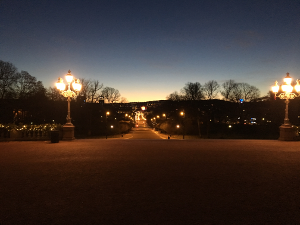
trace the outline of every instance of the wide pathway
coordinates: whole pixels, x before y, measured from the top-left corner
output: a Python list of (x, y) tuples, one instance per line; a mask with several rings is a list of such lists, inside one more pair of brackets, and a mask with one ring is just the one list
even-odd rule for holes
[(46, 142), (0, 142), (0, 225), (50, 224), (185, 224), (300, 224), (300, 142), (283, 142), (271, 140), (217, 140), (117, 139), (86, 139), (53, 144)]
[(139, 128), (134, 128), (127, 134), (126, 134), (124, 138), (127, 139), (166, 139), (160, 135), (151, 128), (143, 127), (137, 127)]

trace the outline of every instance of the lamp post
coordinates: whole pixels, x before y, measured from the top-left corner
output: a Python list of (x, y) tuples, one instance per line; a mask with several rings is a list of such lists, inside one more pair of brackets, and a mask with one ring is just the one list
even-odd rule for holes
[(180, 115), (182, 118), (182, 128), (183, 138), (184, 140), (185, 131), (184, 127), (185, 129), (184, 123), (185, 113), (186, 112), (182, 111), (181, 110)]
[[(279, 140), (286, 141), (290, 141), (295, 139), (296, 133), (289, 120), (288, 115), (288, 108), (289, 100), (299, 96), (300, 89), (299, 80), (297, 80), (295, 85), (292, 85), (292, 79), (289, 75), (289, 73), (287, 73), (285, 78), (283, 79), (284, 83), (284, 84), (279, 86), (277, 81), (275, 82), (275, 86), (272, 87), (272, 90), (275, 95), (275, 100), (277, 96), (281, 99), (285, 99), (286, 106), (285, 111), (285, 115), (284, 122), (280, 127), (280, 135)], [(281, 93), (278, 92), (280, 91)]]
[(105, 125), (106, 129), (106, 138), (107, 140), (108, 132), (108, 117), (110, 114), (110, 113), (108, 110), (106, 113), (106, 127)]
[[(67, 86), (68, 86), (66, 91), (66, 86), (64, 83), (62, 78), (58, 78), (58, 82), (56, 84), (57, 89), (61, 91), (61, 93), (63, 96), (69, 98), (67, 99), (68, 103), (68, 110), (67, 121), (65, 125), (63, 127), (63, 140), (73, 140), (74, 138), (74, 126), (71, 121), (70, 110), (70, 106), (71, 98), (75, 98), (78, 94), (81, 89), (81, 85), (79, 79), (75, 79), (71, 74), (71, 71), (69, 70), (67, 75), (66, 76)], [(71, 89), (72, 86), (72, 91)]]

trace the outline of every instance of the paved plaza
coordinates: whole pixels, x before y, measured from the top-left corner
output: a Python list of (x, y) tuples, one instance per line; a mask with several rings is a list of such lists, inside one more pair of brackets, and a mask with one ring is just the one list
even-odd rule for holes
[(282, 142), (275, 140), (208, 140), (130, 139), (128, 135), (120, 139), (88, 139), (54, 143), (38, 141), (18, 142), (0, 142), (0, 225), (37, 224), (165, 224), (300, 224), (300, 142)]

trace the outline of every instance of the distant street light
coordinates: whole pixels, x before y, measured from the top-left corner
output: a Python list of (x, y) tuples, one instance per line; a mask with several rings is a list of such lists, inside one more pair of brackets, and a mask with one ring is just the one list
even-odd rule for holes
[[(67, 99), (68, 103), (68, 109), (67, 122), (63, 127), (63, 140), (73, 140), (74, 138), (74, 126), (71, 121), (70, 110), (70, 104), (72, 96), (74, 99), (78, 94), (81, 89), (81, 85), (79, 79), (75, 79), (71, 74), (71, 72), (69, 69), (67, 76), (66, 74), (66, 79), (68, 84), (68, 88), (66, 91), (66, 86), (64, 83), (62, 78), (58, 78), (58, 82), (56, 84), (57, 89), (61, 91), (61, 93), (63, 96), (69, 98)], [(74, 90), (71, 90), (71, 86), (72, 88)]]
[[(286, 106), (285, 111), (285, 115), (284, 122), (280, 127), (280, 135), (279, 140), (285, 141), (289, 141), (294, 140), (295, 136), (296, 136), (296, 132), (290, 122), (288, 116), (288, 108), (289, 100), (299, 96), (300, 89), (299, 80), (297, 80), (295, 85), (292, 85), (292, 79), (289, 75), (289, 73), (287, 73), (285, 78), (283, 79), (284, 83), (283, 85), (278, 86), (278, 82), (276, 80), (275, 84), (276, 85), (272, 87), (272, 90), (275, 95), (275, 100), (277, 96), (281, 99), (285, 99)], [(276, 97), (277, 93), (279, 93), (278, 96), (277, 95)], [(280, 89), (281, 86), (281, 91)]]

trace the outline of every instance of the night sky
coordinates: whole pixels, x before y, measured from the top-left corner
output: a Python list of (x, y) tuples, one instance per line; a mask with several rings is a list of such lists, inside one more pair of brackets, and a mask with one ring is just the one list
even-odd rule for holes
[(300, 1), (255, 0), (185, 0), (181, 1), (173, 0), (60, 0), (0, 0), (0, 59), (14, 64), (19, 71), (24, 70), (43, 82), (45, 87), (51, 86), (70, 69), (73, 75), (79, 78), (97, 79), (106, 86), (114, 87), (120, 91), (121, 95), (131, 101), (164, 100), (168, 94), (179, 90), (188, 82), (199, 82), (203, 84), (210, 80), (216, 80), (220, 85), (226, 80), (232, 79), (238, 82), (246, 82), (259, 88), (262, 96), (266, 95), (276, 80), (281, 81), (287, 72), (295, 79), (300, 78)]

